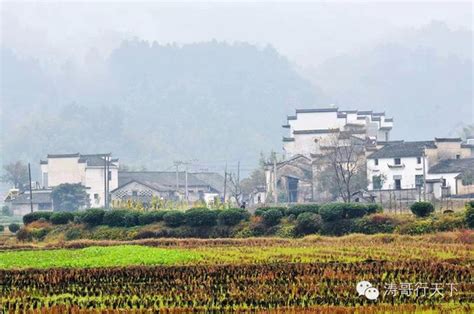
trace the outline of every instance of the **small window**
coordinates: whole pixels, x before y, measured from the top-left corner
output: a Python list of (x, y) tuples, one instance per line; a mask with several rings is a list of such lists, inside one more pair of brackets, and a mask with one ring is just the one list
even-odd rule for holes
[(394, 158), (394, 164), (397, 165), (401, 165), (401, 158)]
[(138, 191), (137, 190), (133, 190), (132, 192), (132, 196), (135, 197), (139, 196), (138, 195)]
[(401, 190), (401, 179), (395, 179), (394, 181), (395, 185), (395, 189), (397, 190)]
[(460, 157), (460, 154), (456, 154), (456, 159), (460, 159), (461, 155)]
[(417, 164), (421, 164), (421, 157), (417, 157)]
[(108, 180), (111, 181), (112, 179), (112, 171), (108, 171)]
[(378, 159), (374, 159), (374, 162), (377, 167), (379, 164), (379, 160)]
[(424, 184), (424, 176), (422, 175), (415, 175), (415, 183), (416, 187), (420, 187), (424, 185), (423, 182)]
[(97, 193), (94, 194), (94, 199), (97, 200), (99, 199), (99, 194)]
[(382, 187), (381, 177), (379, 176), (374, 176), (372, 177), (373, 189), (376, 190), (380, 190)]
[(442, 186), (445, 187), (447, 186), (447, 182), (446, 179), (443, 178), (442, 181)]

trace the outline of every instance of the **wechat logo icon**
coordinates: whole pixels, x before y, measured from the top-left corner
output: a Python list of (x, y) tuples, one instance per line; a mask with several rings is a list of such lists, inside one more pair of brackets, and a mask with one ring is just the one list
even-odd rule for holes
[(379, 292), (377, 288), (373, 287), (371, 283), (367, 281), (359, 281), (361, 282), (357, 283), (356, 289), (359, 295), (359, 296), (363, 295), (369, 300), (375, 300), (379, 297)]

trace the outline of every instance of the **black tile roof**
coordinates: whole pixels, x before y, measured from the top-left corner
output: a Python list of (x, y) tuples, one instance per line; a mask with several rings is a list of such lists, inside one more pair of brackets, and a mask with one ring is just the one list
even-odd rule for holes
[[(98, 167), (102, 166), (104, 165), (104, 161), (103, 156), (109, 156), (110, 158), (111, 154), (110, 153), (102, 154), (88, 154), (72, 153), (70, 154), (49, 154), (48, 153), (47, 158), (75, 158), (79, 157), (79, 162), (82, 163), (87, 163), (87, 166)], [(120, 160), (117, 158), (111, 158), (108, 165), (112, 165), (112, 163), (117, 162)], [(40, 164), (48, 164), (48, 161), (40, 160)]]
[[(32, 195), (33, 204), (37, 204), (52, 203), (51, 194), (52, 190), (33, 190)], [(30, 196), (29, 192), (24, 192), (26, 193), (19, 194), (16, 198), (12, 200), (12, 204), (30, 204)]]
[(320, 134), (335, 133), (339, 132), (339, 129), (317, 129), (313, 130), (297, 130), (293, 131), (293, 134)]
[(462, 139), (460, 138), (437, 138), (436, 136), (435, 141), (436, 142), (462, 142)]
[(72, 153), (68, 154), (49, 154), (48, 153), (47, 158), (69, 158), (78, 157), (81, 155), (78, 153)]
[[(176, 172), (168, 171), (118, 171), (118, 186), (121, 187), (126, 184), (132, 181), (144, 182), (153, 183), (163, 186), (172, 187), (176, 187)], [(210, 186), (210, 184), (199, 179), (194, 175), (192, 173), (188, 173), (188, 187), (198, 186), (202, 187), (206, 187)], [(184, 188), (185, 184), (185, 172), (181, 171), (182, 172), (178, 172), (178, 185)]]
[(161, 185), (155, 182), (146, 181), (142, 182), (137, 180), (132, 180), (128, 182), (111, 191), (111, 193), (112, 193), (123, 188), (124, 187), (134, 182), (145, 186), (159, 192), (171, 192), (175, 190), (177, 190), (166, 186)]
[[(87, 163), (87, 166), (96, 167), (103, 167), (105, 162), (104, 158), (103, 158), (99, 155), (81, 155), (79, 159), (79, 162), (82, 163)], [(111, 160), (108, 162), (109, 166), (111, 166), (113, 162), (113, 160)], [(115, 159), (115, 162), (119, 160), (117, 159)]]
[(337, 112), (338, 110), (338, 108), (316, 108), (312, 109), (296, 109), (296, 113), (310, 113), (327, 112)]
[(200, 180), (209, 184), (214, 191), (219, 192), (223, 192), (224, 188), (224, 178), (221, 174), (214, 172), (199, 172), (197, 173), (192, 173), (193, 177), (194, 176)]
[(433, 174), (446, 173), (462, 173), (466, 171), (466, 170), (470, 170), (474, 169), (474, 158), (466, 158), (464, 159), (451, 159), (443, 160), (431, 167), (428, 172)]
[(296, 140), (292, 137), (283, 137), (282, 141), (285, 142), (292, 142)]
[(424, 148), (436, 148), (434, 141), (417, 141), (413, 142), (401, 142), (389, 143), (384, 146), (380, 149), (367, 157), (371, 159), (380, 158), (388, 158), (411, 157), (421, 157), (423, 154)]

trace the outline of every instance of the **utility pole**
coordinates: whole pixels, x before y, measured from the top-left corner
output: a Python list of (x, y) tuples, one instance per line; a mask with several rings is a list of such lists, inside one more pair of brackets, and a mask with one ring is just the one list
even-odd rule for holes
[(32, 192), (31, 175), (31, 170), (30, 163), (28, 163), (28, 168), (29, 182), (29, 186), (30, 202), (30, 208), (32, 214), (33, 212), (33, 203)]
[[(236, 182), (237, 186), (236, 189), (237, 187), (237, 196), (241, 196), (240, 181), (240, 161), (238, 161), (237, 170), (237, 178)], [(240, 201), (237, 201), (238, 204), (240, 204)]]
[(426, 201), (426, 154), (425, 147), (423, 147), (423, 151), (422, 155), (423, 161), (422, 159), (423, 165), (423, 200)]
[(174, 161), (174, 163), (176, 171), (176, 194), (178, 198), (179, 201), (179, 163), (178, 161)]
[(223, 203), (227, 202), (226, 201), (226, 197), (227, 181), (227, 163), (226, 161), (224, 176), (224, 184), (223, 199)]
[(278, 202), (277, 182), (277, 170), (276, 155), (274, 156), (273, 165), (274, 183), (274, 199), (276, 205)]
[(106, 207), (108, 210), (110, 201), (109, 199), (109, 195), (110, 189), (109, 190), (110, 178), (109, 174), (110, 168), (110, 157), (108, 156), (106, 156), (106, 175), (107, 173), (106, 188)]
[(102, 155), (102, 156), (104, 160), (104, 208), (107, 208), (106, 204), (107, 200), (107, 165), (106, 154)]
[(189, 200), (188, 187), (188, 163), (185, 163), (185, 191), (186, 203), (189, 204)]

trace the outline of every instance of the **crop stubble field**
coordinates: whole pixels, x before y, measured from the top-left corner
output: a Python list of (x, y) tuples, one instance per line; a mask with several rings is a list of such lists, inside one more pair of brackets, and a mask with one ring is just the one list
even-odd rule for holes
[[(45, 247), (11, 247), (0, 252), (0, 308), (7, 312), (106, 312), (110, 310), (144, 312), (234, 311), (351, 313), (355, 311), (367, 313), (390, 312), (415, 312), (432, 313), (473, 312), (474, 288), (472, 272), (473, 251), (472, 232), (419, 236), (378, 235), (374, 236), (355, 235), (337, 238), (309, 237), (302, 240), (263, 239), (228, 240), (183, 240), (171, 239), (124, 242), (98, 242), (88, 241), (49, 245)], [(356, 293), (355, 286), (361, 280), (368, 280), (381, 291), (377, 301), (371, 301)], [(407, 283), (412, 284), (410, 293), (402, 295), (398, 288)], [(435, 284), (442, 286), (440, 293), (433, 293)], [(421, 283), (425, 284), (425, 290), (416, 289)]]

